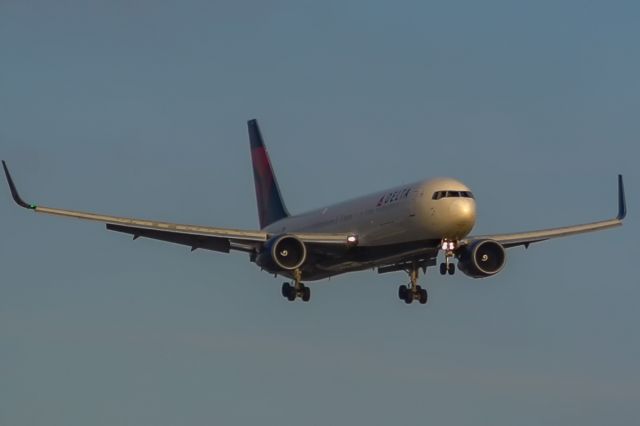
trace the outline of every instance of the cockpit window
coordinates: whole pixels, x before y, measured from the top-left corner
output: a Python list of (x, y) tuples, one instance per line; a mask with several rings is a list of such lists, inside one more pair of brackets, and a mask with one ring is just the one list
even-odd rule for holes
[(462, 193), (463, 195), (461, 196), (468, 198), (472, 198), (472, 199), (474, 198), (473, 194), (469, 191), (463, 191)]
[(465, 198), (474, 198), (473, 194), (469, 191), (435, 191), (432, 197), (433, 200), (438, 200), (442, 198), (462, 197)]

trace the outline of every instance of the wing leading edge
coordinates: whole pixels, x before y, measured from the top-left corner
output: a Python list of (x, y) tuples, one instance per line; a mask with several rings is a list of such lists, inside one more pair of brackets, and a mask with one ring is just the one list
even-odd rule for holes
[[(5, 162), (1, 161), (13, 200), (20, 206), (38, 213), (80, 219), (105, 223), (108, 230), (131, 234), (134, 238), (143, 237), (190, 246), (193, 250), (200, 248), (229, 253), (231, 249), (250, 252), (254, 251), (273, 236), (265, 231), (233, 229), (174, 223), (114, 216), (93, 213), (47, 207), (25, 202), (20, 195)], [(355, 245), (354, 235), (326, 233), (294, 233), (294, 235), (306, 243)]]
[(507, 247), (511, 247), (523, 245), (527, 248), (529, 244), (555, 238), (596, 231), (602, 230), (622, 225), (627, 212), (626, 201), (623, 179), (622, 175), (618, 175), (618, 213), (616, 217), (612, 219), (577, 225), (516, 233), (476, 236), (469, 237), (461, 243), (468, 244), (474, 241), (486, 239), (490, 239), (498, 242)]

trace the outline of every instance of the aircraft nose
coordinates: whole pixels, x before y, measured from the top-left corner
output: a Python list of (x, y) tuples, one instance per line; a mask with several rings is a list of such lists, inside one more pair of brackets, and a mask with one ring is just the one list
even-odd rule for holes
[(472, 229), (475, 224), (476, 213), (475, 202), (471, 199), (459, 199), (452, 202), (449, 209), (449, 222), (451, 226), (450, 232), (452, 233), (452, 237), (460, 238), (466, 236)]

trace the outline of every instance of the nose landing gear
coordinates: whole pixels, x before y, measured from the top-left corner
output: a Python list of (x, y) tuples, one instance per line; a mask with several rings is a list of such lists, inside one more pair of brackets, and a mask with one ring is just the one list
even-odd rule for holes
[(449, 263), (449, 259), (447, 258), (446, 257), (446, 262), (442, 262), (440, 265), (440, 274), (445, 276), (448, 272), (449, 275), (453, 275), (455, 272), (455, 264), (451, 263)]
[(440, 264), (440, 274), (443, 275), (447, 274), (452, 275), (455, 273), (455, 264), (450, 262), (450, 259), (455, 256), (454, 251), (457, 247), (456, 242), (444, 239), (442, 242), (441, 247), (444, 252), (445, 258), (445, 262)]

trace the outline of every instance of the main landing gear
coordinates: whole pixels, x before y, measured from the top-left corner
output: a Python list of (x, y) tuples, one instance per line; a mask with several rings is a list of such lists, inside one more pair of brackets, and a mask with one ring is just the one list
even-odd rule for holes
[[(379, 269), (379, 272), (387, 272), (400, 270), (404, 270), (409, 275), (410, 279), (409, 285), (401, 285), (398, 290), (398, 297), (407, 304), (411, 304), (415, 299), (421, 304), (426, 304), (428, 300), (428, 295), (427, 291), (417, 284), (418, 276), (421, 268), (425, 274), (428, 266), (435, 266), (437, 262), (433, 258), (433, 263), (421, 261), (415, 261), (399, 265), (389, 268)], [(457, 248), (457, 242), (444, 239), (440, 245), (444, 253), (445, 261), (440, 264), (440, 272), (443, 276), (447, 274), (452, 275), (455, 273), (455, 265), (451, 260), (455, 255), (455, 251)]]
[(450, 262), (450, 259), (455, 256), (454, 251), (456, 248), (456, 243), (452, 241), (447, 240), (443, 240), (441, 246), (445, 256), (445, 262), (440, 264), (440, 274), (443, 275), (449, 274), (450, 275), (454, 275), (455, 271), (455, 264)]
[(399, 287), (398, 294), (399, 298), (407, 304), (411, 304), (414, 300), (418, 300), (420, 304), (426, 304), (428, 299), (428, 295), (427, 291), (417, 284), (418, 275), (419, 271), (419, 267), (416, 263), (412, 263), (409, 269), (405, 270), (409, 274), (410, 280), (409, 285), (402, 285)]
[(282, 296), (286, 298), (287, 300), (292, 301), (299, 297), (305, 302), (309, 302), (310, 298), (310, 289), (301, 282), (302, 275), (300, 271), (297, 269), (294, 273), (294, 280), (293, 284), (286, 282), (282, 284)]

